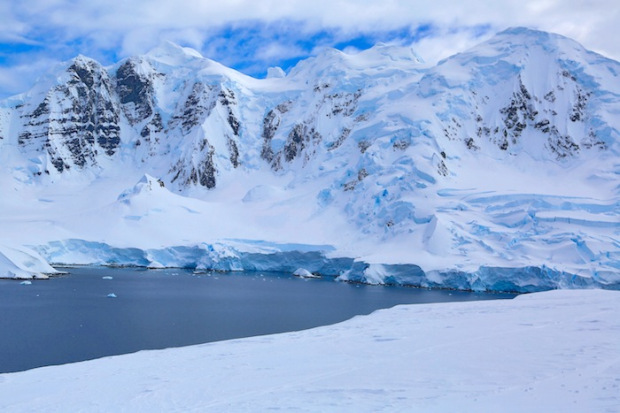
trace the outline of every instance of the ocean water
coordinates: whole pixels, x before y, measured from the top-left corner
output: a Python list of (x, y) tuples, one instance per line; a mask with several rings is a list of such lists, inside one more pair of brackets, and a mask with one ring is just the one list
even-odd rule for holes
[(153, 270), (130, 268), (68, 268), (69, 274), (47, 280), (34, 280), (29, 285), (13, 280), (0, 280), (0, 373), (20, 371), (43, 366), (68, 363), (144, 350), (174, 347), (252, 336), (299, 330), (340, 322), (357, 315), (369, 314), (375, 310), (405, 304), (513, 298), (515, 294), (496, 294), (430, 290), (391, 286), (375, 286), (341, 283), (330, 279), (301, 279), (285, 273), (224, 273), (194, 274), (190, 271), (177, 269)]

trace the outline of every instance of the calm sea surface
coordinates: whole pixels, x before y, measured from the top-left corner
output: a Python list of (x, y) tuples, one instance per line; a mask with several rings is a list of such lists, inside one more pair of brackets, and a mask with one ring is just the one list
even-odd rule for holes
[(197, 275), (185, 270), (162, 270), (91, 268), (70, 268), (70, 274), (48, 280), (34, 281), (28, 286), (12, 280), (0, 280), (0, 373), (19, 371), (42, 366), (73, 362), (149, 349), (176, 347), (221, 340), (305, 329), (339, 322), (357, 315), (368, 314), (375, 310), (403, 304), (513, 298), (514, 294), (491, 294), (448, 291), (433, 291), (409, 288), (357, 285), (335, 282), (331, 279), (302, 279), (283, 273), (218, 273)]

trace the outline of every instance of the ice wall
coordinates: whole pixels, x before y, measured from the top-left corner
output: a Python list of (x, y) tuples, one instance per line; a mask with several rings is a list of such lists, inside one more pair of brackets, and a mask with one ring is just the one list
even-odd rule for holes
[(301, 267), (312, 273), (332, 277), (339, 281), (375, 284), (387, 284), (411, 286), (425, 288), (446, 288), (462, 290), (532, 292), (563, 288), (599, 288), (620, 289), (620, 274), (608, 274), (604, 277), (586, 277), (549, 268), (532, 266), (516, 268), (482, 267), (473, 272), (457, 271), (424, 271), (421, 267), (411, 264), (370, 264), (351, 258), (330, 256), (334, 252), (327, 246), (264, 243), (239, 240), (209, 244), (205, 243), (192, 246), (182, 246), (156, 249), (118, 248), (102, 243), (73, 239), (53, 242), (34, 248), (48, 261), (57, 265), (66, 264), (120, 266), (135, 266), (153, 268), (185, 268), (199, 270), (226, 271), (278, 271), (292, 273)]

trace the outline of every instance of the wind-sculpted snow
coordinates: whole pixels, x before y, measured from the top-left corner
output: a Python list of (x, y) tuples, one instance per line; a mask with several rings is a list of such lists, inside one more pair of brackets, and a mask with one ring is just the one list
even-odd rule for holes
[[(584, 49), (572, 40), (553, 34), (519, 28), (505, 31), (486, 42), (428, 68), (409, 47), (380, 45), (353, 55), (330, 49), (299, 63), (287, 74), (256, 80), (201, 56), (198, 52), (167, 43), (145, 55), (130, 57), (108, 68), (82, 56), (55, 68), (29, 91), (0, 104), (0, 190), (9, 195), (1, 206), (2, 242), (46, 248), (61, 240), (84, 240), (71, 251), (83, 251), (86, 262), (116, 265), (179, 266), (221, 269), (305, 269), (313, 272), (327, 266), (330, 274), (349, 280), (482, 289), (512, 288), (522, 290), (578, 285), (611, 285), (617, 283), (620, 266), (620, 146), (620, 64)], [(281, 244), (332, 245), (332, 252), (238, 251), (225, 241), (233, 238)], [(483, 268), (508, 269), (497, 281)], [(206, 245), (224, 248), (210, 253)]]

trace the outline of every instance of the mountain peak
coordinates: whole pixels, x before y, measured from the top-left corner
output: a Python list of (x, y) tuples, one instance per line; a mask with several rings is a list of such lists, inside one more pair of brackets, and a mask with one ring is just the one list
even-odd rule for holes
[(77, 56), (72, 59), (71, 58), (71, 62), (79, 65), (95, 64), (99, 65), (99, 63), (95, 60), (87, 56), (80, 54), (77, 55)]
[(546, 37), (553, 36), (559, 36), (551, 33), (530, 28), (521, 26), (517, 26), (515, 27), (510, 27), (496, 34), (496, 36), (511, 35), (519, 35), (534, 36), (538, 37), (542, 36)]
[(419, 57), (411, 46), (405, 46), (383, 43), (381, 42), (368, 49), (362, 51), (357, 55), (368, 58), (381, 59), (388, 59), (395, 62), (399, 61), (402, 62), (410, 62), (416, 64), (423, 63), (423, 59)]
[(576, 41), (561, 35), (524, 27), (512, 27), (498, 33), (487, 42), (494, 45), (506, 43), (512, 47), (518, 44), (526, 48), (537, 46), (542, 47), (547, 53), (552, 53), (574, 49), (579, 50), (580, 53), (585, 52), (585, 48)]
[(339, 77), (346, 73), (349, 76), (356, 77), (360, 76), (385, 75), (390, 76), (395, 71), (407, 71), (416, 70), (422, 62), (410, 46), (402, 46), (382, 43), (378, 43), (371, 48), (355, 53), (349, 53), (331, 48), (325, 48), (316, 56), (299, 62), (291, 71), (291, 76), (314, 77)]
[(133, 187), (129, 189), (124, 191), (119, 195), (118, 200), (125, 203), (129, 203), (131, 198), (133, 198), (141, 194), (153, 193), (168, 192), (165, 188), (164, 182), (159, 179), (155, 178), (148, 174), (144, 174), (141, 178)]
[(148, 57), (159, 62), (169, 65), (174, 66), (186, 63), (192, 60), (205, 58), (196, 50), (188, 47), (184, 47), (170, 41), (165, 41), (149, 51), (146, 55)]
[[(528, 62), (534, 62), (537, 66), (551, 59), (559, 59), (582, 60), (593, 53), (588, 51), (576, 41), (560, 35), (523, 27), (512, 27), (496, 34), (489, 39), (467, 50), (442, 60), (438, 63), (437, 67), (456, 62), (461, 66), (471, 62), (481, 65), (492, 66), (500, 61), (504, 61), (521, 68)], [(542, 66), (536, 70), (545, 70)]]

